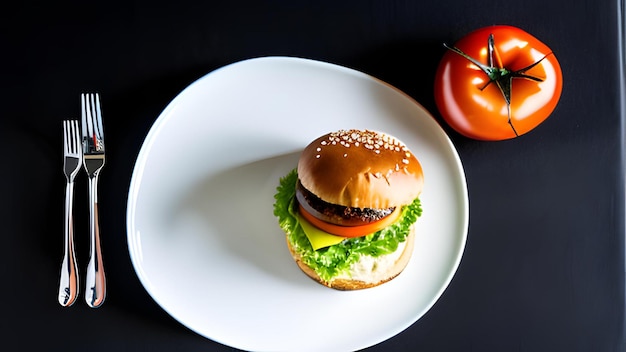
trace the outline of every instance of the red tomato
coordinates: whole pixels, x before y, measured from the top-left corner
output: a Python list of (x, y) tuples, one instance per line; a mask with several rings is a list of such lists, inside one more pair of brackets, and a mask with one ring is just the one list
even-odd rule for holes
[(369, 224), (353, 226), (345, 226), (337, 225), (322, 221), (312, 215), (301, 205), (299, 205), (299, 212), (302, 217), (314, 226), (321, 230), (334, 235), (353, 238), (354, 237), (362, 237), (376, 232), (394, 223), (401, 216), (401, 211), (399, 207), (393, 212), (384, 218)]
[(556, 107), (562, 91), (562, 72), (557, 59), (549, 47), (528, 33), (516, 27), (500, 25), (479, 29), (465, 36), (445, 53), (437, 69), (434, 88), (436, 105), (445, 121), (455, 130), (465, 136), (479, 140), (502, 140), (514, 138), (532, 130), (547, 118)]

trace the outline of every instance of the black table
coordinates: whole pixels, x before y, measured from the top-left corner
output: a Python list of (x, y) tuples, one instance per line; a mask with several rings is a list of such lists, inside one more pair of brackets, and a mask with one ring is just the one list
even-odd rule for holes
[[(509, 24), (523, 28), (551, 46), (561, 62), (565, 81), (561, 101), (552, 116), (535, 131), (514, 140), (499, 142), (477, 142), (446, 129), (459, 152), (465, 168), (470, 198), (470, 224), (466, 250), (454, 279), (433, 308), (404, 332), (368, 350), (375, 351), (624, 351), (624, 132), (624, 56), (618, 54), (623, 34), (624, 1), (452, 1), (158, 1), (59, 2), (37, 1), (6, 5), (0, 13), (2, 53), (0, 141), (4, 157), (2, 183), (4, 241), (2, 247), (3, 316), (1, 334), (4, 346), (26, 351), (224, 351), (232, 349), (196, 335), (165, 313), (147, 294), (133, 270), (126, 241), (126, 203), (133, 166), (144, 138), (162, 109), (187, 85), (214, 69), (245, 59), (273, 55), (295, 56), (334, 63), (363, 71), (400, 88), (438, 117), (432, 89), (435, 68), (445, 49), (440, 44), (454, 41), (470, 31), (490, 24)], [(56, 300), (62, 241), (64, 183), (61, 154), (61, 120), (79, 117), (79, 93), (98, 90), (106, 101), (107, 164), (100, 181), (101, 224), (109, 289), (106, 303), (100, 309), (89, 309), (82, 300), (69, 308), (62, 308)], [(87, 210), (77, 190), (75, 227), (87, 227)], [(78, 263), (87, 263), (88, 238), (77, 238)], [(85, 178), (80, 178), (76, 188), (86, 190)]]

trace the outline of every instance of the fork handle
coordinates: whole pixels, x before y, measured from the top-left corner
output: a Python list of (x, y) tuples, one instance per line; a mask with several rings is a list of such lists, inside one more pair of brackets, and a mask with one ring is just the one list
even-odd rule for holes
[(97, 187), (98, 178), (96, 174), (95, 176), (89, 178), (89, 195), (90, 203), (89, 207), (90, 219), (90, 256), (87, 268), (85, 299), (88, 305), (93, 308), (99, 307), (104, 301), (106, 294), (106, 281), (101, 250), (98, 216)]
[(74, 247), (74, 242), (73, 219), (72, 213), (73, 203), (73, 189), (74, 183), (70, 181), (66, 182), (65, 202), (64, 237), (64, 255), (61, 266), (58, 300), (61, 305), (65, 307), (71, 306), (75, 301), (78, 295), (78, 273)]

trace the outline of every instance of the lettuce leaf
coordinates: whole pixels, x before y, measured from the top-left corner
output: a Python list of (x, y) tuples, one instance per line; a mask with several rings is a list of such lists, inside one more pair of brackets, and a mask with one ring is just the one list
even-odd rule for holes
[(303, 262), (309, 266), (325, 281), (329, 281), (337, 275), (348, 272), (350, 265), (358, 261), (361, 255), (368, 255), (375, 257), (391, 253), (397, 249), (399, 244), (405, 241), (410, 232), (411, 225), (416, 222), (422, 212), (420, 200), (416, 198), (412, 203), (402, 208), (402, 214), (397, 222), (375, 233), (366, 236), (346, 239), (338, 244), (314, 251), (299, 223), (297, 213), (297, 204), (295, 198), (296, 183), (298, 179), (297, 170), (294, 169), (281, 179), (275, 195), (274, 214), (278, 219), (279, 226), (286, 234), (292, 246), (301, 256)]

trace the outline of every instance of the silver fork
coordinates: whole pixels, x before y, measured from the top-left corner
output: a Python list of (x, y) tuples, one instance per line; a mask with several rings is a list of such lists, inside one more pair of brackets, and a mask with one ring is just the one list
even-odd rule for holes
[(64, 255), (61, 266), (58, 300), (61, 305), (66, 307), (72, 305), (75, 301), (78, 295), (78, 274), (74, 246), (73, 218), (72, 214), (73, 204), (73, 198), (74, 180), (80, 168), (82, 156), (80, 145), (81, 141), (78, 122), (77, 120), (64, 120), (63, 125), (64, 134), (63, 138), (64, 164), (63, 168), (66, 179), (65, 206), (64, 237)]
[(106, 282), (100, 243), (100, 236), (98, 214), (98, 203), (97, 196), (98, 176), (105, 162), (105, 150), (99, 94), (81, 94), (82, 115), (82, 130), (83, 164), (88, 176), (90, 207), (89, 205), (90, 243), (90, 256), (87, 268), (86, 279), (85, 300), (90, 307), (97, 308), (103, 303), (106, 295)]

